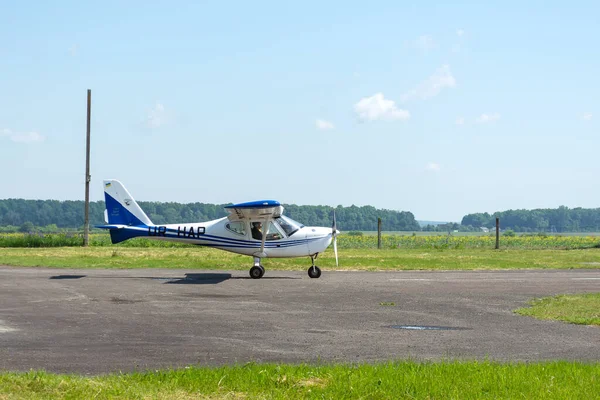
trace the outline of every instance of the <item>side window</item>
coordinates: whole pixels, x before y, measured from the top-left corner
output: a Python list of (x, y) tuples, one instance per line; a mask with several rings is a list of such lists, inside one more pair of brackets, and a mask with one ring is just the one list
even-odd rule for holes
[(235, 233), (240, 235), (244, 235), (246, 234), (245, 223), (242, 221), (237, 221), (235, 222), (230, 222), (225, 225), (226, 228), (231, 231)]
[(268, 225), (268, 228), (266, 232), (266, 239), (267, 241), (274, 240), (278, 240), (283, 238), (283, 236), (279, 230), (276, 226), (271, 220)]
[(251, 235), (253, 239), (258, 240), (262, 240), (262, 223), (258, 221), (254, 221), (256, 222), (251, 222)]
[(254, 221), (256, 222), (251, 222), (251, 228), (252, 238), (256, 240), (262, 240), (264, 234), (266, 235), (265, 240), (269, 241), (282, 239), (284, 237), (282, 233), (278, 228), (271, 220), (265, 229), (265, 227), (263, 223), (259, 221)]

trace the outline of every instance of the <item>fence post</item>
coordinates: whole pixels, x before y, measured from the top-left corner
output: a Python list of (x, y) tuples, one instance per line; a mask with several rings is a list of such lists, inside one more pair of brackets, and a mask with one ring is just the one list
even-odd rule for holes
[(378, 218), (378, 237), (377, 248), (380, 249), (381, 249), (381, 234), (382, 222), (381, 218)]
[(499, 221), (499, 217), (496, 217), (496, 240), (495, 249), (499, 249), (499, 232), (500, 228)]
[(86, 136), (86, 158), (85, 181), (85, 194), (84, 217), (84, 239), (83, 246), (86, 247), (89, 245), (89, 190), (91, 178), (90, 175), (90, 131), (91, 109), (91, 91), (89, 88), (87, 91), (87, 113)]

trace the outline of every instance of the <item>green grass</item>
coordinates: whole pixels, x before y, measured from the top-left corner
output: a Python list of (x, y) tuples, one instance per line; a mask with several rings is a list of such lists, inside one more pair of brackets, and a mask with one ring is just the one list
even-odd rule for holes
[[(554, 269), (597, 268), (600, 264), (600, 249), (566, 250), (530, 250), (514, 249), (497, 251), (486, 249), (436, 250), (408, 249), (345, 249), (339, 251), (340, 267), (336, 268), (332, 249), (330, 249), (318, 257), (318, 265), (326, 269), (380, 271), (391, 270), (483, 270), (506, 269)], [(0, 265), (71, 268), (159, 268), (244, 270), (249, 268), (252, 262), (250, 257), (202, 247), (157, 248), (108, 247), (64, 247), (60, 248), (0, 248)], [(263, 259), (264, 268), (274, 270), (301, 270), (309, 268), (310, 262), (308, 257), (282, 259)]]
[(505, 364), (486, 362), (461, 362), (417, 363), (408, 361), (376, 364), (344, 365), (290, 365), (252, 364), (214, 368), (201, 368), (193, 367), (177, 370), (85, 377), (73, 375), (59, 375), (37, 372), (0, 374), (0, 399), (230, 399), (323, 399), (483, 399), (597, 399), (600, 392), (600, 363), (587, 364), (574, 362), (517, 363)]
[(559, 295), (559, 296), (535, 299), (530, 302), (530, 307), (515, 310), (515, 312), (521, 315), (531, 316), (539, 319), (548, 320), (559, 320), (575, 324), (592, 325), (600, 326), (600, 293), (589, 293), (591, 294), (571, 295)]

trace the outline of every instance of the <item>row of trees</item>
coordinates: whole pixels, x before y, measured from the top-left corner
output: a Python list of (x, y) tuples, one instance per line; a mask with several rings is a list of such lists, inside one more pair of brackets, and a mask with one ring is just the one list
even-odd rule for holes
[[(460, 224), (452, 223), (434, 226), (430, 225), (420, 228), (412, 213), (380, 209), (369, 206), (356, 206), (344, 207), (340, 205), (335, 208), (339, 230), (373, 231), (377, 230), (377, 219), (381, 218), (383, 222), (383, 229), (387, 231), (481, 231), (482, 227), (494, 229), (496, 216), (500, 218), (502, 229), (509, 229), (519, 232), (600, 232), (600, 208), (592, 209), (560, 207), (556, 209), (510, 210), (493, 213), (478, 213), (465, 215)], [(29, 230), (33, 227), (46, 227), (46, 232), (58, 229), (78, 229), (83, 226), (84, 201), (34, 200), (8, 199), (0, 201), (0, 231)], [(195, 203), (183, 204), (171, 202), (138, 202), (153, 222), (157, 224), (206, 221), (226, 216), (225, 204), (217, 204)], [(332, 207), (324, 206), (302, 206), (290, 204), (285, 206), (285, 215), (310, 226), (330, 226), (332, 222)], [(90, 221), (93, 226), (104, 223), (104, 201), (90, 202)]]
[(509, 229), (519, 232), (600, 232), (600, 208), (593, 209), (575, 208), (571, 209), (561, 205), (558, 209), (509, 210), (492, 214), (486, 213), (482, 213), (470, 214), (463, 217), (461, 224), (464, 228), (477, 229), (481, 227), (491, 228), (495, 227), (495, 218), (499, 217), (502, 229)]
[[(69, 228), (81, 228), (84, 220), (84, 201), (29, 200), (17, 199), (0, 200), (0, 227), (0, 231), (22, 230), (27, 231), (34, 226), (62, 229)], [(347, 231), (352, 230), (377, 230), (377, 217), (382, 218), (385, 230), (420, 230), (419, 226), (412, 213), (378, 209), (370, 206), (357, 207), (357, 206), (344, 207), (340, 205), (335, 208), (336, 216), (338, 223), (338, 229)], [(207, 221), (223, 217), (227, 214), (223, 204), (188, 203), (190, 204), (151, 202), (139, 202), (140, 206), (154, 223), (158, 224)], [(310, 206), (284, 205), (286, 215), (308, 226), (332, 226), (332, 207), (322, 206)], [(105, 206), (103, 201), (90, 202), (90, 225), (99, 225), (104, 223), (104, 212)]]

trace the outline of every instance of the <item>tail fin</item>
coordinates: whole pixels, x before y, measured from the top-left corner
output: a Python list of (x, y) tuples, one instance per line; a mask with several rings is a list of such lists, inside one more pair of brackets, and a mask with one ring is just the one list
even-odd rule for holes
[(124, 186), (118, 180), (104, 180), (104, 189), (107, 219), (107, 223), (118, 225), (154, 225), (151, 221), (135, 201)]

